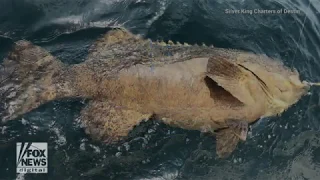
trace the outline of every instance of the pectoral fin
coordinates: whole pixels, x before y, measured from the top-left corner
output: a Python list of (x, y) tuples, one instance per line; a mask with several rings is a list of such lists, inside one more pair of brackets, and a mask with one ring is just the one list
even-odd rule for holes
[(229, 127), (225, 129), (219, 130), (216, 136), (216, 142), (217, 142), (216, 146), (216, 150), (218, 157), (223, 158), (225, 158), (229, 156), (235, 149), (239, 141), (240, 140), (245, 141), (247, 136), (248, 128), (248, 124), (246, 121), (236, 120), (227, 120), (226, 123)]
[(225, 158), (229, 156), (235, 149), (239, 141), (239, 137), (238, 136), (234, 134), (233, 130), (231, 128), (227, 128), (219, 131), (216, 136), (216, 152), (219, 158)]
[(243, 103), (246, 104), (251, 104), (255, 103), (255, 99), (253, 98), (250, 86), (251, 85), (255, 84), (259, 87), (257, 80), (252, 73), (248, 71), (244, 68), (239, 65), (232, 62), (225, 56), (219, 56), (215, 57), (211, 57), (208, 61), (207, 68), (207, 76), (211, 78), (227, 91), (231, 93), (235, 97)]
[(232, 129), (235, 135), (239, 137), (240, 140), (245, 141), (247, 137), (248, 129), (248, 122), (243, 120), (235, 120), (229, 119), (231, 120), (226, 120), (227, 125)]

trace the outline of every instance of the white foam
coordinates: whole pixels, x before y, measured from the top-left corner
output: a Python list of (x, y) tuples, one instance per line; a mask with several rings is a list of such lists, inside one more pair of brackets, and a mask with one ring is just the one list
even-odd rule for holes
[(124, 1), (122, 0), (100, 0), (99, 2), (107, 5), (111, 5), (115, 3), (122, 2)]
[(51, 23), (56, 24), (68, 24), (66, 23), (78, 24), (83, 22), (83, 16), (81, 15), (73, 15), (71, 16), (64, 17), (58, 18), (57, 18), (51, 21)]
[(58, 146), (62, 146), (66, 144), (67, 142), (66, 138), (65, 136), (61, 134), (60, 129), (56, 127), (55, 127), (51, 129), (53, 130), (52, 131), (56, 134), (57, 138), (55, 141)]
[(22, 174), (17, 174), (16, 180), (25, 180), (25, 174), (24, 174), (20, 173)]
[(101, 152), (100, 148), (91, 144), (89, 144), (90, 147), (94, 149), (95, 153), (100, 153)]
[(159, 2), (160, 4), (159, 11), (155, 13), (155, 16), (154, 16), (149, 20), (148, 21), (146, 24), (149, 28), (153, 23), (154, 22), (160, 18), (158, 17), (161, 17), (164, 13), (167, 7), (168, 3), (168, 1), (167, 0), (163, 0)]
[(120, 152), (118, 152), (114, 155), (117, 157), (121, 156), (122, 153)]
[(81, 149), (79, 150), (85, 151), (87, 149), (85, 147), (85, 143), (81, 143), (79, 148)]
[[(76, 30), (78, 30), (93, 27), (105, 28), (108, 27), (123, 27), (125, 24), (125, 22), (120, 23), (118, 20), (119, 19), (112, 19), (97, 21), (89, 21), (84, 18), (82, 14), (80, 15), (73, 15), (65, 17), (62, 17), (56, 18), (48, 22), (45, 22), (42, 26), (46, 24), (53, 24), (66, 25), (68, 24), (73, 25), (77, 25)], [(72, 29), (71, 27), (73, 33), (75, 29), (73, 26)]]
[(179, 174), (178, 171), (173, 171), (175, 172), (164, 172), (161, 176), (148, 178), (143, 178), (137, 180), (173, 180), (177, 178)]
[(3, 126), (1, 130), (1, 134), (5, 134), (6, 132), (7, 126)]
[(125, 148), (127, 152), (130, 148), (129, 142), (128, 144), (127, 142), (122, 145), (125, 147)]
[(22, 117), (21, 122), (24, 126), (25, 125), (28, 124), (27, 120), (23, 118)]

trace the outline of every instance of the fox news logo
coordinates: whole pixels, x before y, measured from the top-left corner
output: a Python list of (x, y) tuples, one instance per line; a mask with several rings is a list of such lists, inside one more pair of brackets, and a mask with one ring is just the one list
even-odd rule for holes
[(27, 143), (18, 142), (16, 145), (16, 153), (17, 169), (17, 173), (48, 173), (48, 161), (47, 156), (48, 154), (47, 143), (40, 142), (34, 143), (29, 142)]

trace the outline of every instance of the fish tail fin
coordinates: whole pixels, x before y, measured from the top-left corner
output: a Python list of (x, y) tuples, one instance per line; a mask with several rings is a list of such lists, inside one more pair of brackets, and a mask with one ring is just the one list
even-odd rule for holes
[(33, 44), (27, 41), (22, 40), (17, 42), (16, 42), (12, 50), (0, 65), (0, 122), (5, 122), (14, 119), (23, 114), (37, 107), (45, 101), (54, 99), (56, 95), (53, 84), (53, 76), (62, 69), (63, 63), (57, 60), (48, 52), (40, 47)]

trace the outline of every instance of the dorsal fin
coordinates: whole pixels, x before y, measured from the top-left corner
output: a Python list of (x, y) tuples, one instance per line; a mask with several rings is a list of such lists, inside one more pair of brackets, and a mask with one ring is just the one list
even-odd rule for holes
[(207, 66), (207, 76), (209, 77), (218, 83), (218, 85), (222, 87), (243, 103), (248, 105), (256, 103), (255, 95), (256, 91), (261, 90), (259, 82), (253, 74), (237, 64), (233, 63), (224, 56), (217, 56), (209, 58)]
[(130, 67), (137, 64), (142, 64), (150, 66), (154, 66), (173, 63), (174, 62), (182, 61), (190, 59), (200, 57), (202, 53), (206, 55), (211, 52), (208, 47), (203, 49), (196, 47), (190, 47), (192, 46), (187, 44), (181, 45), (168, 45), (173, 43), (169, 42), (170, 43), (160, 42), (153, 42), (144, 38), (141, 36), (130, 33), (128, 30), (121, 28), (115, 29), (109, 31), (95, 42), (91, 47), (87, 56), (86, 63), (101, 64), (105, 64), (103, 69), (98, 66), (94, 66), (95, 70), (93, 71), (99, 71), (104, 74), (108, 74), (111, 76), (113, 76), (122, 69)]

